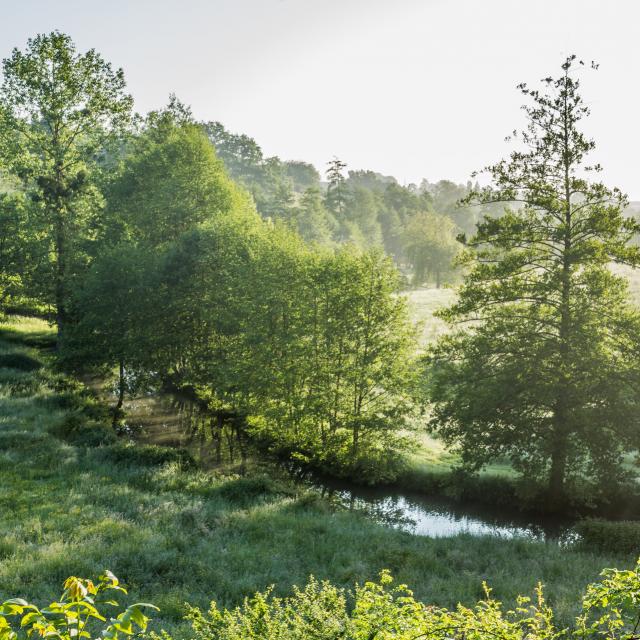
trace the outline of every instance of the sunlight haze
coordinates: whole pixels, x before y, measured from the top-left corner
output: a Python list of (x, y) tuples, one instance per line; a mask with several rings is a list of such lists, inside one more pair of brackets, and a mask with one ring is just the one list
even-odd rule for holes
[(640, 199), (640, 129), (634, 125), (640, 93), (637, 79), (625, 76), (640, 63), (640, 4), (630, 1), (606, 2), (572, 0), (528, 2), (513, 1), (369, 0), (226, 0), (177, 2), (169, 0), (95, 2), (25, 0), (7, 3), (0, 29), (3, 58), (33, 34), (58, 29), (72, 36), (81, 50), (94, 47), (115, 65), (122, 66), (140, 113), (165, 104), (170, 91), (192, 106), (196, 118), (221, 121), (228, 130), (253, 136), (268, 155), (310, 161), (323, 172), (326, 162), (336, 154), (352, 168), (367, 168), (395, 176), (403, 183), (446, 178), (464, 183), (473, 171), (500, 158), (508, 148), (502, 140), (520, 122), (518, 82), (532, 83), (554, 71), (569, 53), (601, 63), (599, 73), (584, 73), (583, 93), (593, 108), (587, 131), (599, 142), (595, 157), (604, 167), (604, 180), (620, 187), (634, 199)]

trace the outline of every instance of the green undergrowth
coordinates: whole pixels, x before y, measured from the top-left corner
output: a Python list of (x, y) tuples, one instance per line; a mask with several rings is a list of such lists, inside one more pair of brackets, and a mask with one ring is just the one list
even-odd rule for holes
[(531, 593), (539, 579), (546, 584), (546, 592), (558, 615), (570, 619), (578, 607), (580, 591), (606, 566), (629, 566), (634, 555), (563, 547), (553, 543), (465, 535), (431, 539), (383, 527), (355, 512), (343, 511), (278, 477), (267, 467), (248, 476), (217, 475), (197, 469), (187, 453), (152, 446), (134, 445), (116, 439), (109, 429), (108, 411), (76, 382), (51, 369), (51, 338), (42, 322), (14, 323), (0, 331), (0, 352), (5, 357), (23, 356), (39, 363), (38, 368), (24, 358), (21, 367), (0, 367), (0, 600), (18, 595), (42, 604), (68, 575), (95, 575), (108, 568), (125, 581), (137, 598), (157, 604), (162, 609), (153, 627), (183, 633), (185, 602), (205, 608), (212, 599), (222, 606), (237, 606), (244, 597), (277, 584), (276, 593), (289, 593), (293, 584), (305, 584), (310, 574), (342, 587), (373, 579), (386, 568), (401, 581), (412, 585), (418, 599), (441, 605), (472, 604), (482, 596), (482, 580), (489, 580), (497, 597), (512, 603), (518, 593)]

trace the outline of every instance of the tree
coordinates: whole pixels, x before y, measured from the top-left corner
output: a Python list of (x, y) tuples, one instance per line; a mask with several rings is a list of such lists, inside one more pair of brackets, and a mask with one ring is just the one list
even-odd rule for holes
[(143, 131), (131, 143), (121, 169), (105, 190), (108, 198), (105, 227), (109, 229), (112, 243), (115, 235), (114, 226), (123, 229), (124, 236), (149, 245), (159, 247), (175, 241), (181, 234), (209, 221), (217, 215), (223, 215), (243, 207), (248, 208), (248, 200), (228, 177), (224, 166), (200, 126), (178, 117), (170, 110), (152, 115)]
[(416, 214), (408, 222), (404, 231), (404, 249), (414, 269), (413, 283), (417, 285), (423, 284), (429, 276), (434, 277), (437, 289), (441, 286), (442, 277), (454, 270), (453, 260), (460, 250), (460, 244), (456, 241), (454, 224), (447, 218), (431, 212)]
[(325, 202), (327, 208), (336, 218), (340, 222), (346, 210), (348, 202), (348, 189), (343, 172), (347, 165), (336, 157), (327, 163), (328, 167), (326, 174), (328, 180), (328, 184)]
[(287, 161), (285, 164), (286, 173), (293, 182), (294, 189), (298, 192), (303, 192), (311, 188), (318, 188), (320, 183), (320, 175), (318, 171), (312, 164), (301, 161)]
[(0, 92), (0, 155), (11, 171), (22, 179), (33, 201), (44, 217), (52, 250), (51, 267), (51, 301), (55, 308), (57, 326), (60, 335), (68, 320), (69, 281), (75, 269), (74, 252), (78, 251), (87, 227), (87, 220), (99, 205), (99, 197), (91, 183), (91, 174), (96, 165), (96, 160), (108, 139), (128, 121), (132, 104), (132, 98), (124, 93), (125, 83), (122, 70), (115, 71), (94, 49), (79, 55), (69, 36), (56, 31), (28, 40), (26, 51), (14, 49), (11, 56), (3, 61), (3, 82)]
[(335, 230), (336, 224), (335, 220), (324, 206), (322, 197), (319, 188), (315, 187), (310, 187), (303, 194), (295, 211), (295, 216), (296, 228), (298, 232), (305, 240), (327, 245), (331, 243), (332, 232)]
[[(361, 238), (359, 243), (363, 248), (372, 247), (378, 247), (382, 246), (382, 232), (380, 224), (378, 220), (378, 214), (382, 207), (381, 198), (380, 194), (360, 186), (356, 186), (351, 189), (349, 207), (346, 216), (348, 222), (355, 227), (357, 235)], [(356, 238), (350, 238), (352, 241)]]
[(69, 329), (62, 354), (67, 367), (107, 371), (115, 366), (118, 370), (117, 393), (118, 399), (113, 411), (114, 425), (122, 417), (122, 408), (126, 391), (131, 389), (127, 382), (126, 372), (144, 371), (150, 362), (159, 334), (152, 332), (154, 319), (162, 305), (157, 275), (158, 256), (150, 248), (144, 249), (129, 243), (122, 243), (113, 247), (106, 247), (93, 262), (74, 291), (72, 298), (72, 307), (77, 321)]
[(562, 73), (557, 79), (545, 78), (542, 90), (518, 87), (529, 101), (524, 107), (529, 126), (518, 137), (523, 147), (488, 169), (494, 185), (470, 194), (468, 202), (483, 204), (498, 202), (508, 205), (502, 217), (485, 217), (467, 248), (466, 261), (469, 268), (457, 302), (442, 315), (452, 323), (471, 323), (441, 340), (431, 355), (429, 391), (435, 406), (431, 427), (450, 444), (459, 446), (464, 464), (476, 469), (498, 456), (508, 456), (516, 468), (532, 477), (546, 477), (549, 494), (559, 502), (566, 494), (567, 482), (580, 476), (611, 483), (619, 476), (622, 453), (640, 445), (639, 397), (640, 389), (640, 318), (627, 301), (626, 281), (610, 272), (609, 261), (638, 266), (640, 251), (628, 245), (639, 225), (622, 214), (627, 200), (620, 191), (586, 179), (591, 169), (584, 160), (595, 144), (580, 131), (578, 123), (590, 113), (580, 94), (574, 55), (562, 66)]

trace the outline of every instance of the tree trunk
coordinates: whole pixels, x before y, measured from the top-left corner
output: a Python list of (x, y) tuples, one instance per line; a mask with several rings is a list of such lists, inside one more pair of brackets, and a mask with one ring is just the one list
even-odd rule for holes
[(222, 435), (224, 424), (222, 415), (219, 412), (216, 417), (216, 428), (214, 440), (215, 446), (216, 463), (219, 467), (222, 463)]
[(357, 422), (354, 425), (352, 435), (352, 461), (355, 462), (358, 456), (360, 428)]
[(565, 495), (565, 481), (567, 461), (567, 441), (566, 436), (562, 433), (558, 433), (551, 454), (551, 464), (548, 487), (549, 497), (555, 507), (561, 506), (564, 501)]
[(61, 210), (55, 213), (56, 220), (55, 239), (56, 269), (55, 276), (55, 294), (57, 337), (57, 343), (58, 347), (62, 344), (67, 317), (66, 308), (66, 252), (64, 228), (64, 224)]
[(572, 284), (571, 276), (572, 264), (572, 211), (568, 123), (569, 119), (567, 103), (565, 96), (563, 128), (564, 128), (564, 174), (563, 178), (564, 188), (564, 231), (561, 268), (561, 288), (559, 342), (560, 364), (554, 415), (554, 441), (551, 456), (551, 466), (549, 480), (549, 496), (557, 507), (564, 501), (566, 468), (568, 457), (568, 435), (570, 412), (567, 402), (570, 384), (569, 376), (571, 356), (570, 346), (572, 321), (571, 308)]
[(121, 358), (119, 362), (119, 370), (118, 393), (118, 399), (113, 411), (113, 420), (112, 424), (114, 428), (116, 427), (118, 422), (122, 416), (122, 410), (125, 394), (125, 373), (124, 362)]

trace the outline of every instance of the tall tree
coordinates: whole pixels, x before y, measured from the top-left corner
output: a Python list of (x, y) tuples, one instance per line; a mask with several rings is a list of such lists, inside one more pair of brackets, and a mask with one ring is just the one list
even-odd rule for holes
[(469, 326), (443, 339), (432, 354), (430, 393), (435, 406), (432, 428), (461, 450), (463, 461), (476, 469), (497, 456), (509, 456), (516, 468), (532, 476), (546, 477), (550, 494), (559, 501), (565, 493), (567, 480), (582, 475), (611, 482), (625, 450), (640, 446), (640, 360), (640, 318), (626, 300), (626, 282), (609, 271), (611, 260), (635, 266), (640, 262), (639, 248), (628, 246), (639, 225), (623, 215), (627, 200), (621, 192), (585, 178), (600, 167), (586, 165), (586, 156), (596, 145), (581, 132), (578, 124), (590, 113), (580, 94), (574, 55), (565, 61), (559, 78), (545, 78), (542, 91), (519, 85), (526, 99), (527, 128), (519, 136), (521, 148), (488, 169), (494, 186), (470, 194), (468, 201), (481, 204), (500, 202), (507, 205), (503, 216), (484, 218), (467, 249), (468, 272), (457, 302), (442, 315), (449, 320)]
[(107, 140), (128, 121), (132, 104), (132, 98), (124, 92), (125, 82), (122, 70), (114, 70), (94, 49), (80, 55), (68, 35), (55, 31), (28, 40), (26, 51), (14, 49), (11, 56), (3, 61), (3, 82), (0, 92), (0, 154), (9, 169), (21, 178), (44, 218), (52, 250), (51, 291), (59, 333), (68, 321), (69, 279), (74, 268), (72, 256), (87, 218), (100, 200), (91, 185), (91, 172)]
[(335, 156), (332, 160), (327, 163), (328, 167), (326, 171), (326, 175), (328, 182), (326, 197), (326, 204), (327, 208), (336, 218), (340, 222), (347, 208), (348, 196), (348, 189), (344, 175), (344, 171), (347, 165)]
[(330, 244), (332, 233), (336, 226), (335, 220), (324, 206), (323, 200), (319, 188), (315, 187), (310, 187), (303, 193), (298, 206), (295, 211), (295, 218), (296, 228), (298, 232), (305, 240), (322, 244)]
[(133, 141), (118, 173), (114, 175), (106, 190), (108, 201), (105, 224), (113, 241), (116, 227), (123, 229), (123, 236), (156, 247), (165, 246), (176, 240), (181, 234), (207, 222), (217, 215), (226, 214), (243, 206), (249, 208), (248, 200), (229, 178), (223, 164), (201, 127), (175, 113), (174, 107), (150, 116), (145, 128)]

